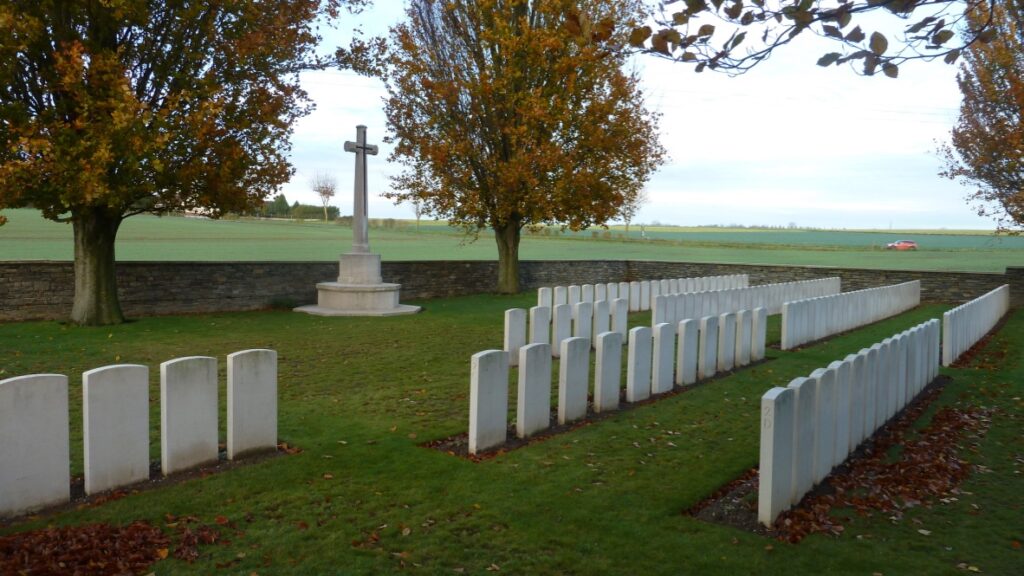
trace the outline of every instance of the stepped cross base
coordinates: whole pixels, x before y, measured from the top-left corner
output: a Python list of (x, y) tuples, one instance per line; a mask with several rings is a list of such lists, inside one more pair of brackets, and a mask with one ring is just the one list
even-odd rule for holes
[(380, 272), (380, 258), (378, 254), (349, 253), (341, 255), (338, 282), (323, 282), (317, 284), (318, 300), (317, 304), (295, 308), (295, 311), (321, 316), (388, 316), (414, 314), (422, 309), (417, 306), (399, 304), (400, 284), (382, 282)]

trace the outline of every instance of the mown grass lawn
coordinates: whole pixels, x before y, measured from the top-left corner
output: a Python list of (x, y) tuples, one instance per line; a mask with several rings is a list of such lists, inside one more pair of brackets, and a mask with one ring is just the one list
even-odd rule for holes
[[(631, 227), (629, 240), (620, 238), (624, 231), (617, 227), (606, 233), (599, 228), (565, 236), (552, 228), (549, 235), (524, 234), (519, 257), (524, 260), (647, 260), (716, 263), (841, 267), (902, 270), (929, 270), (1002, 273), (1006, 266), (1019, 266), (1024, 259), (1024, 239), (979, 232), (972, 234), (929, 231), (883, 233), (850, 231), (675, 228), (651, 228), (648, 241), (640, 241), (637, 226)], [(331, 223), (278, 220), (211, 220), (177, 217), (137, 216), (126, 220), (118, 233), (117, 256), (120, 261), (333, 261), (351, 246), (352, 229)], [(392, 227), (375, 227), (370, 236), (372, 249), (388, 261), (413, 260), (497, 260), (497, 251), (492, 236), (485, 232), (474, 242), (440, 222), (424, 222), (418, 229), (412, 221), (398, 222)], [(72, 260), (71, 226), (44, 220), (35, 209), (4, 210), (10, 221), (0, 228), (0, 260)], [(922, 249), (912, 252), (884, 251), (884, 243), (903, 238), (917, 239)]]
[[(974, 367), (943, 371), (954, 378), (939, 401), (997, 407), (991, 430), (984, 438), (965, 442), (965, 457), (991, 471), (972, 474), (956, 502), (912, 509), (897, 523), (877, 515), (852, 521), (841, 537), (811, 536), (796, 546), (686, 517), (681, 512), (758, 463), (759, 395), (898, 331), (942, 314), (943, 306), (930, 305), (797, 352), (769, 351), (767, 363), (477, 464), (420, 445), (467, 430), (469, 355), (501, 345), (503, 309), (531, 305), (532, 295), (510, 297), (479, 296), (416, 302), (426, 309), (416, 316), (379, 319), (321, 318), (280, 311), (142, 319), (114, 328), (77, 328), (50, 322), (0, 325), (1, 378), (37, 372), (61, 372), (72, 377), (73, 472), (81, 473), (80, 372), (114, 362), (135, 362), (150, 365), (154, 456), (157, 452), (159, 362), (185, 355), (223, 356), (241, 349), (263, 347), (278, 349), (280, 365), (280, 437), (303, 452), (140, 493), (95, 507), (46, 515), (0, 529), (0, 534), (52, 525), (145, 520), (164, 527), (167, 515), (194, 515), (207, 524), (222, 516), (235, 524), (228, 544), (205, 545), (195, 565), (169, 558), (153, 566), (155, 574), (483, 574), (494, 570), (515, 574), (957, 574), (961, 563), (989, 574), (1019, 574), (1024, 562), (1024, 440), (1021, 435), (1024, 412), (1024, 315), (1015, 314)], [(647, 314), (630, 317), (634, 325), (650, 321)], [(768, 338), (779, 340), (776, 320)]]

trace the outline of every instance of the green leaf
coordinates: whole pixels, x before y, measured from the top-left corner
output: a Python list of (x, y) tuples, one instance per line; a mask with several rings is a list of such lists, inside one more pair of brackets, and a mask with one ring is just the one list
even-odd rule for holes
[(890, 62), (884, 62), (882, 66), (883, 73), (888, 77), (894, 79), (898, 77), (899, 71), (898, 66)]
[(730, 49), (734, 49), (739, 45), (745, 40), (746, 32), (741, 32), (736, 35), (733, 39), (731, 43)]
[(817, 65), (824, 67), (831, 65), (837, 62), (841, 56), (841, 54), (836, 52), (832, 52), (824, 55), (817, 61)]
[(870, 47), (871, 51), (877, 55), (881, 55), (885, 53), (888, 47), (888, 42), (885, 36), (878, 32), (873, 32), (871, 36), (869, 47)]
[(864, 40), (866, 36), (860, 28), (861, 27), (857, 26), (850, 32), (846, 35), (845, 39), (850, 42), (858, 43)]
[(698, 37), (707, 37), (712, 35), (715, 30), (715, 26), (710, 24), (702, 24), (697, 33)]
[(689, 52), (685, 52), (681, 55), (680, 60), (684, 62), (689, 62), (696, 61), (697, 57), (695, 53)]

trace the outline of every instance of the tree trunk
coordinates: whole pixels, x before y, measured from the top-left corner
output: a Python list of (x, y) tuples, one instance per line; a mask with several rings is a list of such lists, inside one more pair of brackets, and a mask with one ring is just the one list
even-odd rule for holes
[(122, 217), (103, 208), (90, 207), (73, 211), (75, 289), (71, 321), (80, 325), (104, 325), (121, 323), (125, 320), (118, 300), (115, 262), (115, 239)]
[(518, 252), (521, 235), (521, 226), (518, 221), (513, 221), (500, 226), (494, 227), (496, 241), (498, 246), (499, 257), (498, 264), (499, 270), (497, 292), (508, 294), (515, 294), (519, 292), (519, 261)]

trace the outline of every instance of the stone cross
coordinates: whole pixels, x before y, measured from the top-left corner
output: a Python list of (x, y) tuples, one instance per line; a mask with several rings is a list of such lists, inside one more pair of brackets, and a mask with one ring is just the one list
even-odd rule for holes
[(366, 154), (378, 155), (378, 146), (366, 144), (366, 125), (357, 125), (357, 142), (345, 141), (343, 150), (356, 153), (355, 166), (354, 193), (353, 222), (353, 232), (354, 236), (352, 253), (369, 253), (368, 234), (367, 193), (366, 170)]

